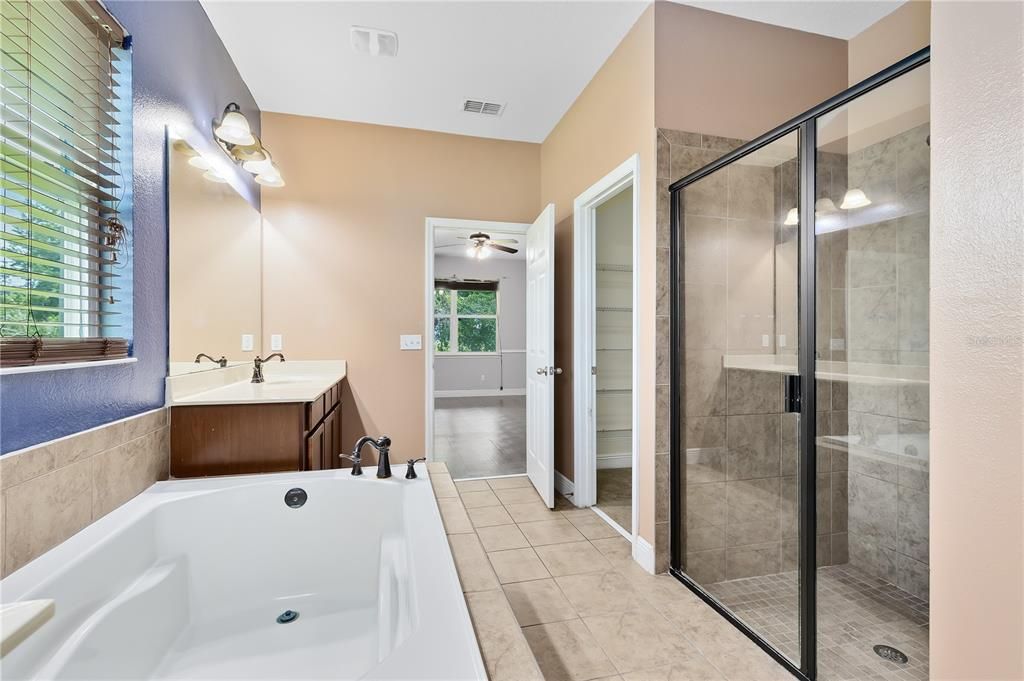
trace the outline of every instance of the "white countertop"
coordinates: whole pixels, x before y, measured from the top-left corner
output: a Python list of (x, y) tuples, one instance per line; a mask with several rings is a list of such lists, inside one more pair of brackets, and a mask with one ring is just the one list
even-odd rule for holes
[[(818, 360), (816, 364), (816, 378), (824, 380), (879, 384), (928, 384), (928, 366), (918, 366), (841, 362)], [(798, 373), (796, 355), (765, 355), (723, 355), (723, 368), (770, 372), (793, 375)]]
[(196, 385), (194, 378), (195, 374), (179, 377), (189, 380), (188, 384), (176, 377), (168, 377), (168, 406), (311, 402), (346, 376), (347, 362), (343, 360), (301, 361), (289, 361), (281, 362), (274, 360), (263, 365), (264, 383), (251, 383), (252, 366), (245, 366), (242, 373), (237, 366), (223, 370), (224, 376), (211, 378), (220, 379), (220, 384)]

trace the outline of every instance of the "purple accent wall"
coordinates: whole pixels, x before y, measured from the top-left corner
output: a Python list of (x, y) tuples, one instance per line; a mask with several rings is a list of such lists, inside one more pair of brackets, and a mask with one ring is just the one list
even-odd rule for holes
[[(0, 376), (0, 454), (9, 452), (163, 406), (168, 352), (168, 229), (166, 190), (165, 125), (197, 127), (212, 144), (212, 123), (229, 101), (237, 102), (258, 133), (260, 110), (198, 1), (163, 1), (107, 0), (106, 6), (133, 36), (133, 126), (134, 170), (133, 253), (134, 273), (132, 342), (136, 364)], [(259, 206), (259, 187), (241, 170), (250, 203)]]

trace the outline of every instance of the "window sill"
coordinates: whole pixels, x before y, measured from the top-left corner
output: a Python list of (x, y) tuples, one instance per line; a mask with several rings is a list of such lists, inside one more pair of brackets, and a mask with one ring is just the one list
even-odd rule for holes
[(468, 357), (498, 357), (502, 353), (494, 352), (435, 352), (435, 356), (445, 358)]
[(0, 375), (8, 375), (30, 373), (34, 373), (87, 368), (135, 363), (138, 358), (132, 357), (118, 359), (75, 362), (36, 365), (16, 367), (6, 367), (0, 368)]

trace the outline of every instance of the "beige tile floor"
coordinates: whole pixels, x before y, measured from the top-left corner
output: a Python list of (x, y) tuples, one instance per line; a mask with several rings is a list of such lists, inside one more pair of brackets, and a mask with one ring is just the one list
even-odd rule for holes
[(650, 576), (630, 558), (630, 544), (589, 509), (577, 509), (562, 497), (554, 510), (548, 510), (525, 477), (453, 482), (444, 463), (430, 463), (428, 468), (489, 678), (493, 681), (586, 681), (605, 678), (626, 681), (788, 681), (793, 677), (671, 576)]
[(611, 519), (628, 532), (632, 531), (631, 509), (632, 497), (632, 468), (627, 468), (597, 469), (597, 507), (608, 515)]

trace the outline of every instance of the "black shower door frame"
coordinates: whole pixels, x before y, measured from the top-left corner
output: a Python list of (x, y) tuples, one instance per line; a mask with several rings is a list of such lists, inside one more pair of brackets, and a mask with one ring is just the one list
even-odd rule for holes
[[(816, 324), (815, 182), (817, 166), (817, 121), (822, 116), (929, 62), (931, 47), (926, 47), (669, 185), (671, 217), (670, 250), (670, 352), (671, 374), (670, 397), (670, 499), (671, 519), (670, 526), (671, 560), (669, 572), (798, 678), (807, 681), (817, 681), (817, 671), (816, 464), (816, 393), (815, 370)], [(798, 295), (798, 381), (787, 384), (787, 410), (800, 414), (798, 473), (798, 602), (800, 645), (799, 667), (724, 606), (684, 572), (683, 561), (685, 536), (683, 530), (685, 451), (680, 417), (685, 383), (683, 316), (683, 189), (794, 131), (798, 133), (799, 220)]]

